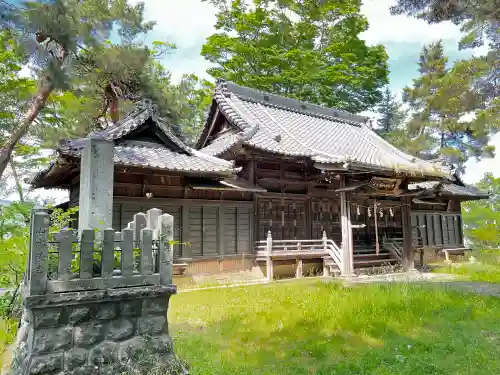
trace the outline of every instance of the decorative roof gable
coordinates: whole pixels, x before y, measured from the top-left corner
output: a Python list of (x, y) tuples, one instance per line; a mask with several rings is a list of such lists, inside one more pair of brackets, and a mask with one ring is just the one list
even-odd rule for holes
[[(115, 165), (150, 168), (196, 175), (224, 177), (234, 176), (238, 171), (231, 162), (201, 152), (186, 145), (172, 133), (167, 123), (157, 115), (156, 107), (146, 100), (137, 104), (135, 109), (122, 120), (116, 124), (104, 130), (91, 133), (88, 137), (110, 140), (115, 143), (113, 160)], [(68, 161), (74, 160), (78, 162), (85, 144), (85, 138), (63, 141), (59, 145), (57, 159), (46, 169), (38, 173), (30, 182), (34, 188), (54, 185), (54, 181), (59, 180), (72, 166)]]

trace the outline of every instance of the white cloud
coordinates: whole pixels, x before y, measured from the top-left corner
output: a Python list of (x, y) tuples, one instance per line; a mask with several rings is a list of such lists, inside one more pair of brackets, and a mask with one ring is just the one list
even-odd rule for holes
[(483, 177), (486, 172), (492, 172), (496, 177), (500, 177), (499, 170), (498, 166), (500, 165), (500, 133), (492, 137), (491, 144), (495, 146), (497, 151), (497, 155), (493, 158), (484, 159), (478, 162), (474, 160), (470, 160), (466, 165), (466, 172), (464, 176), (464, 181), (470, 184), (474, 183), (478, 181)]
[(146, 19), (157, 21), (155, 31), (169, 38), (169, 41), (177, 43), (182, 48), (190, 48), (197, 46), (215, 31), (214, 26), (216, 20), (215, 15), (215, 9), (211, 4), (197, 0), (146, 0), (145, 15)]
[[(185, 73), (206, 74), (206, 69), (211, 65), (200, 54), (202, 45), (207, 37), (215, 32), (214, 25), (216, 21), (215, 9), (211, 4), (197, 0), (145, 0), (145, 19), (158, 22), (151, 38), (176, 43), (179, 50), (164, 59), (164, 66), (171, 71), (174, 79), (178, 79)], [(397, 0), (365, 0), (360, 10), (369, 20), (369, 29), (361, 36), (370, 44), (382, 44), (399, 43), (404, 45), (421, 46), (440, 39), (457, 44), (461, 37), (459, 27), (449, 22), (429, 26), (425, 21), (403, 16), (392, 16), (389, 11), (389, 7), (394, 4)], [(467, 165), (467, 172), (464, 178), (467, 183), (477, 182), (487, 171), (494, 171), (500, 160), (500, 155), (494, 159), (487, 159), (480, 162), (470, 161)], [(67, 194), (60, 191), (46, 191), (40, 191), (41, 195), (53, 197), (59, 200), (65, 198)], [(493, 142), (500, 151), (500, 134), (492, 138)], [(391, 48), (391, 58), (398, 58), (399, 49)], [(482, 54), (488, 50), (485, 46), (474, 51), (475, 54)], [(408, 53), (408, 49), (400, 49), (402, 56)], [(366, 112), (368, 116), (374, 118), (373, 112)], [(25, 74), (29, 74), (27, 68)]]
[[(151, 36), (153, 40), (167, 41), (175, 43), (178, 48), (173, 54), (164, 58), (163, 63), (172, 74), (173, 80), (179, 80), (184, 73), (194, 73), (203, 77), (206, 73), (206, 69), (211, 65), (200, 54), (202, 45), (207, 37), (215, 32), (216, 12), (215, 7), (209, 3), (198, 0), (143, 0), (145, 4), (145, 18), (149, 21), (157, 21)], [(138, 1), (133, 0), (132, 4)]]
[(412, 43), (427, 44), (438, 39), (459, 41), (460, 37), (460, 32), (459, 27), (450, 22), (443, 22), (438, 24), (430, 25), (425, 21), (414, 18), (410, 18), (403, 15), (394, 16), (390, 14), (389, 8), (397, 2), (394, 0), (366, 0), (361, 7), (361, 12), (368, 18), (369, 24), (369, 29), (361, 36), (370, 44), (375, 44), (389, 42), (407, 42)]

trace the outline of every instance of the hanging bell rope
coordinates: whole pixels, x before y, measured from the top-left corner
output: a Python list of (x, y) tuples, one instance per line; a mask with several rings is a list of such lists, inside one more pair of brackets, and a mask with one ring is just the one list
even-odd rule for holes
[(377, 203), (375, 199), (374, 201), (374, 223), (375, 231), (376, 249), (376, 255), (379, 255), (380, 250), (378, 233), (378, 229), (377, 212)]

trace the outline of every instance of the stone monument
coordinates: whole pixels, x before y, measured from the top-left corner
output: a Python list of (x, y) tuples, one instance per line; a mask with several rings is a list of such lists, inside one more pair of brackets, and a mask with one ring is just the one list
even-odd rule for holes
[[(119, 232), (109, 229), (112, 205), (113, 173), (112, 157), (113, 142), (90, 139), (82, 156), (81, 177), (91, 179), (81, 183), (81, 196), (86, 206), (80, 209), (80, 227), (78, 236), (71, 230), (49, 234), (50, 216), (46, 209), (34, 209), (31, 217), (30, 242), (27, 266), (22, 286), (23, 313), (14, 348), (13, 360), (8, 373), (14, 375), (86, 375), (136, 373), (127, 371), (135, 366), (138, 356), (148, 355), (149, 361), (179, 363), (175, 356), (168, 331), (167, 314), (169, 299), (177, 291), (172, 282), (172, 263), (173, 217), (156, 208), (144, 213), (137, 213), (128, 227)], [(178, 373), (188, 373), (181, 367)]]

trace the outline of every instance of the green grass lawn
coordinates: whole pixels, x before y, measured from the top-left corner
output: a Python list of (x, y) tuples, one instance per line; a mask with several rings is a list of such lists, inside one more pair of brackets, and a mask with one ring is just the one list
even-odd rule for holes
[(465, 279), (475, 281), (479, 281), (496, 283), (500, 283), (500, 251), (496, 250), (485, 250), (481, 251), (476, 251), (472, 253), (478, 260), (478, 262), (473, 263), (465, 261), (465, 262), (454, 263), (449, 265), (447, 264), (442, 264), (438, 265), (434, 272), (453, 274)]
[(434, 271), (440, 273), (453, 274), (458, 276), (461, 278), (473, 281), (480, 281), (485, 282), (500, 283), (500, 267), (492, 265), (480, 263), (455, 263), (457, 264), (445, 265), (441, 265)]
[(389, 285), (366, 285), (346, 288), (334, 283), (326, 284), (316, 280), (181, 293), (171, 299), (169, 314), (170, 328), (177, 354), (191, 365), (192, 375), (245, 374), (350, 374), (365, 375), (500, 374), (500, 298), (482, 297), (443, 290), (436, 286), (421, 286), (413, 284)]

